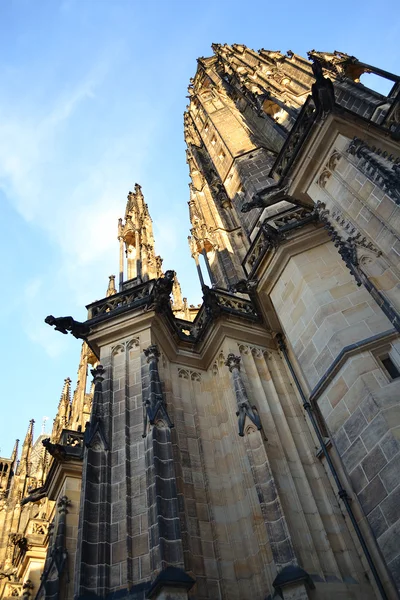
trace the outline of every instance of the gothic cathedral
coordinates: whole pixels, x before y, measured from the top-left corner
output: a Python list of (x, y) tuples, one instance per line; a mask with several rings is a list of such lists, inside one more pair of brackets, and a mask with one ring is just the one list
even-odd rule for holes
[[(202, 287), (203, 303), (196, 308), (184, 299), (174, 270), (163, 272), (161, 256), (156, 256), (151, 217), (139, 184), (129, 194), (124, 218), (118, 222), (119, 277), (111, 276), (105, 299), (89, 304), (85, 323), (67, 317), (47, 316), (46, 323), (83, 341), (75, 392), (66, 378), (51, 435), (35, 438), (31, 420), (19, 455), (17, 442), (11, 458), (0, 458), (0, 599), (19, 597), (26, 600), (141, 599), (246, 600), (364, 600), (400, 598), (400, 78), (343, 53), (308, 52), (308, 60), (296, 54), (214, 44), (212, 57), (199, 59), (196, 73), (189, 86), (189, 103), (183, 119), (190, 178), (190, 248)], [(359, 82), (366, 72), (392, 81), (392, 91), (386, 97)], [(91, 390), (85, 385), (89, 370), (93, 384)]]

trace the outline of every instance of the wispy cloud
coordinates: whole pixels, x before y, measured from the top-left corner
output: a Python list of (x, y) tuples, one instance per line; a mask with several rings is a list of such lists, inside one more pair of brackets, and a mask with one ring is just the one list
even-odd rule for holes
[(50, 356), (57, 356), (63, 344), (43, 322), (43, 297), (58, 304), (57, 296), (62, 288), (71, 311), (93, 299), (93, 289), (97, 289), (98, 298), (105, 294), (108, 274), (115, 273), (118, 264), (117, 221), (124, 208), (124, 198), (132, 184), (126, 179), (133, 171), (139, 179), (151, 135), (157, 126), (157, 119), (153, 119), (150, 127), (133, 120), (130, 130), (115, 135), (103, 136), (99, 133), (92, 145), (90, 139), (84, 153), (84, 167), (74, 152), (74, 141), (67, 137), (69, 127), (78, 128), (90, 110), (90, 104), (96, 101), (98, 91), (105, 82), (107, 74), (107, 64), (101, 63), (65, 93), (53, 100), (47, 115), (42, 115), (40, 106), (30, 105), (27, 117), (24, 106), (16, 107), (0, 98), (0, 107), (3, 116), (0, 120), (0, 186), (8, 200), (32, 227), (40, 228), (59, 256), (56, 272), (49, 273), (45, 264), (40, 267), (42, 278), (46, 278), (45, 288), (39, 280), (30, 281), (25, 290), (25, 296), (30, 305), (29, 313), (23, 317), (22, 324), (31, 340), (43, 346)]

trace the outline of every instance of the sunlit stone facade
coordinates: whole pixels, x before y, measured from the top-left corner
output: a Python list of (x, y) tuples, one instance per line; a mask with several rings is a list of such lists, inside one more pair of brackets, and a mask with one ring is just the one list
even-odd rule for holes
[[(118, 223), (120, 250), (118, 292), (112, 276), (105, 298), (88, 306), (88, 321), (49, 317), (46, 322), (83, 340), (76, 390), (71, 398), (70, 380), (65, 381), (51, 437), (35, 441), (31, 422), (17, 463), (18, 444), (10, 458), (0, 460), (0, 597), (49, 598), (216, 599), (352, 599), (399, 598), (400, 583), (400, 293), (400, 78), (342, 53), (309, 52), (308, 60), (295, 54), (215, 44), (211, 58), (201, 58), (189, 88), (189, 103), (183, 119), (190, 177), (190, 251), (196, 263), (204, 298), (200, 308), (188, 305), (173, 271), (162, 272), (162, 259), (156, 255), (150, 215), (139, 184), (128, 196), (125, 218)], [(363, 74), (371, 72), (394, 82), (387, 97), (359, 83)], [(93, 388), (86, 392), (87, 367), (92, 366)]]

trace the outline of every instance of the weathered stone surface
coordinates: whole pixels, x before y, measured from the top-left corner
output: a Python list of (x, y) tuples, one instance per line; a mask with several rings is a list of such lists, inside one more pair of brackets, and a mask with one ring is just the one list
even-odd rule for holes
[(363, 470), (370, 482), (387, 463), (387, 460), (385, 456), (379, 446), (375, 447), (361, 463)]
[(387, 496), (387, 492), (384, 487), (379, 477), (375, 477), (358, 495), (360, 501), (364, 510), (367, 515)]

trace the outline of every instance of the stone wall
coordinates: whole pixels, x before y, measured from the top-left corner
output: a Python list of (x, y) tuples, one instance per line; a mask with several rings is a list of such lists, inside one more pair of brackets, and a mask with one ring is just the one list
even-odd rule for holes
[[(291, 387), (282, 361), (277, 352), (269, 352), (262, 348), (239, 344), (231, 339), (226, 339), (209, 372), (166, 363), (159, 371), (164, 382), (168, 406), (174, 421), (175, 450), (178, 490), (180, 501), (182, 537), (184, 544), (185, 567), (196, 579), (195, 598), (264, 598), (267, 590), (273, 592), (272, 583), (279, 568), (279, 560), (296, 561), (311, 574), (322, 592), (333, 598), (336, 593), (369, 595), (368, 586), (363, 588), (364, 575), (355, 547), (322, 466), (315, 456), (315, 443), (303, 415), (300, 404)], [(229, 371), (224, 363), (230, 351), (243, 358), (241, 371), (245, 388), (261, 419), (263, 427), (262, 433), (247, 418), (244, 438), (238, 436), (237, 404)], [(286, 559), (282, 559), (284, 539), (288, 545)]]
[(377, 184), (360, 171), (357, 165), (357, 160), (347, 152), (351, 140), (340, 134), (334, 141), (322, 166), (308, 191), (314, 202), (323, 201), (329, 211), (329, 218), (341, 235), (345, 238), (361, 233), (361, 240), (365, 235), (365, 241), (356, 248), (360, 265), (377, 289), (400, 311), (400, 206)]
[(400, 502), (400, 414), (398, 402), (400, 395), (400, 379), (391, 380), (376, 360), (376, 352), (366, 351), (348, 359), (318, 400), (318, 404), (335, 442), (336, 447), (352, 485), (379, 545), (383, 556), (394, 578), (398, 588), (400, 588), (400, 552), (398, 541), (400, 526), (399, 506)]
[(280, 276), (270, 295), (277, 315), (298, 362), (310, 390), (314, 388), (338, 355), (345, 347), (369, 338), (376, 334), (393, 329), (391, 324), (366, 289), (358, 286), (332, 242), (328, 242), (298, 254), (290, 259)]

